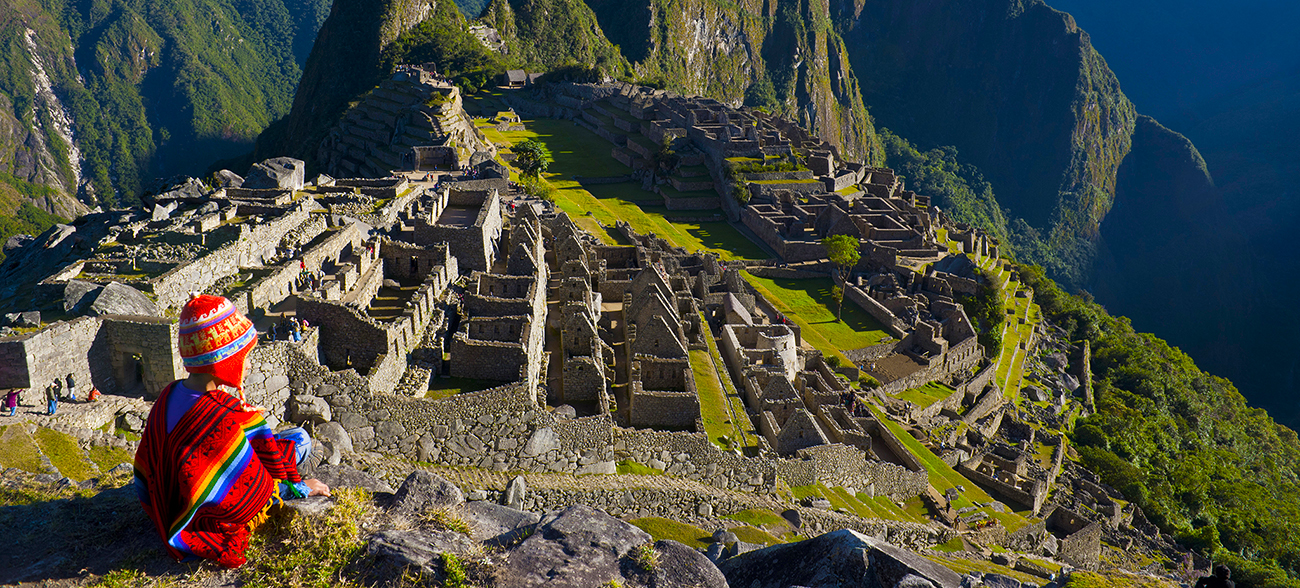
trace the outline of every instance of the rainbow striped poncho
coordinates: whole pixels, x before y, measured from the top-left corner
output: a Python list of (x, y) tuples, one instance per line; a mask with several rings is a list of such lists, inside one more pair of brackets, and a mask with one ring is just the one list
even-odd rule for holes
[(301, 481), (296, 466), (294, 441), (276, 439), (260, 412), (245, 409), (239, 400), (219, 390), (204, 393), (168, 433), (166, 424), (167, 406), (174, 384), (168, 386), (151, 409), (135, 460), (136, 485), (143, 506), (174, 559), (181, 560), (196, 556), (214, 560), (227, 568), (243, 565), (250, 532), (248, 523), (269, 504), (276, 490), (276, 480)]

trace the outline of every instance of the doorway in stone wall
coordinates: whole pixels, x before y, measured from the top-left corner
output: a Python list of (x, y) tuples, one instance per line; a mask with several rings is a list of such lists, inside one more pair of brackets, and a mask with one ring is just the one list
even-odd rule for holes
[(142, 349), (128, 348), (114, 350), (112, 362), (113, 368), (113, 378), (116, 385), (118, 394), (133, 396), (151, 397), (156, 395), (162, 390), (150, 390), (151, 385), (154, 384), (152, 375)]

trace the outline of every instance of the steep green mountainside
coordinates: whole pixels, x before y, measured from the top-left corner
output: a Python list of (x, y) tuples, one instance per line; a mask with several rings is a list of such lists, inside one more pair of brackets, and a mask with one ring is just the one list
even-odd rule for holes
[(1045, 316), (1067, 329), (1072, 340), (1091, 343), (1097, 413), (1078, 422), (1072, 436), (1084, 463), (1141, 508), (1148, 519), (1186, 545), (1231, 566), (1239, 586), (1252, 588), (1300, 586), (1296, 573), (1300, 565), (1300, 505), (1294, 498), (1300, 491), (1300, 441), (1294, 431), (1276, 423), (1263, 409), (1251, 408), (1230, 381), (1200, 371), (1190, 357), (1153, 335), (1135, 332), (1127, 318), (1112, 316), (1097, 304), (1063, 292), (1036, 267), (1021, 266), (1021, 276), (1033, 290)]
[[(0, 28), (0, 91), (8, 103), (0, 115), (16, 132), (31, 131), (24, 141), (6, 141), (0, 147), (0, 159), (14, 162), (1, 170), (24, 180), (80, 197), (86, 205), (132, 201), (152, 176), (200, 172), (211, 159), (243, 150), (273, 119), (287, 112), (300, 69), (294, 54), (314, 35), (325, 0), (181, 0), (163, 5), (139, 0), (68, 2), (61, 0), (7, 0), (0, 9), (7, 13)], [(76, 210), (54, 208), (68, 217)]]
[(1073, 285), (1082, 283), (1091, 259), (1092, 240), (1114, 200), (1116, 172), (1130, 148), (1137, 113), (1120, 90), (1118, 81), (1069, 15), (1054, 10), (1038, 0), (928, 0), (910, 3), (888, 0), (844, 5), (834, 17), (841, 26), (854, 70), (860, 74), (864, 99), (880, 123), (922, 145), (953, 145), (983, 172), (998, 194), (1000, 202), (1041, 234), (1052, 257), (1036, 260)]
[(604, 31), (631, 61), (639, 80), (689, 94), (705, 95), (730, 103), (761, 107), (802, 123), (839, 147), (846, 157), (878, 163), (884, 154), (871, 117), (864, 104), (845, 43), (830, 19), (831, 10), (826, 0), (740, 0), (732, 3), (710, 0), (588, 0)]
[[(16, 215), (0, 225), (0, 241), (17, 232), (39, 233), (60, 218), (71, 219), (95, 206), (133, 203), (153, 177), (202, 172), (210, 160), (243, 151), (271, 121), (288, 111), (300, 67), (330, 0), (180, 0), (160, 4), (138, 0), (5, 0), (0, 1), (0, 215)], [(26, 209), (29, 205), (51, 214), (36, 215)]]
[(457, 0), (456, 5), (467, 19), (477, 19), (483, 12), (491, 0)]
[(566, 65), (579, 64), (598, 67), (610, 76), (623, 77), (629, 72), (627, 62), (603, 32), (590, 8), (580, 0), (491, 0), (480, 19), (498, 31), (507, 45), (507, 55), (518, 65), (532, 71), (545, 71)]

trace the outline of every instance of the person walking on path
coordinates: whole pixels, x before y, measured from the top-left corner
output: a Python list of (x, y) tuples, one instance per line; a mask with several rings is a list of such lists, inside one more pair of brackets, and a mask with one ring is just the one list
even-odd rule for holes
[(189, 377), (166, 386), (149, 412), (135, 460), (135, 487), (142, 505), (171, 556), (177, 560), (210, 559), (223, 566), (233, 568), (244, 564), (249, 538), (287, 499), (330, 495), (329, 486), (308, 476), (323, 454), (311, 451), (315, 444), (303, 428), (292, 428), (275, 435), (259, 409), (244, 402), (242, 393), (248, 353), (257, 343), (258, 335), (251, 322), (224, 297), (195, 294), (182, 308), (178, 328), (178, 349)]
[(22, 389), (14, 388), (8, 391), (5, 397), (4, 404), (4, 408), (8, 410), (8, 417), (15, 417), (18, 404), (18, 401), (21, 390)]
[(76, 390), (74, 378), (73, 374), (69, 373), (66, 377), (67, 392), (68, 400), (74, 402), (76, 401)]
[[(56, 415), (59, 393), (59, 388), (53, 382), (46, 387), (45, 392), (47, 403), (47, 415), (52, 416)], [(55, 380), (56, 384), (59, 380)]]

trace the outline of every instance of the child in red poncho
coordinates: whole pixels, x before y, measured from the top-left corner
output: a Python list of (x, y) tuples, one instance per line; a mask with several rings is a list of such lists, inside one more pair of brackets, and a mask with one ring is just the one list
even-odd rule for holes
[(169, 384), (151, 409), (135, 460), (136, 488), (144, 508), (175, 559), (207, 558), (229, 568), (242, 565), (254, 521), (264, 520), (267, 512), (285, 498), (299, 498), (310, 495), (329, 495), (328, 487), (316, 479), (302, 480), (297, 466), (311, 452), (311, 440), (301, 428), (274, 434), (259, 411), (219, 387), (226, 386), (242, 391), (246, 355), (256, 345), (257, 333), (252, 324), (224, 297), (197, 295), (182, 308), (177, 345), (190, 378)]

